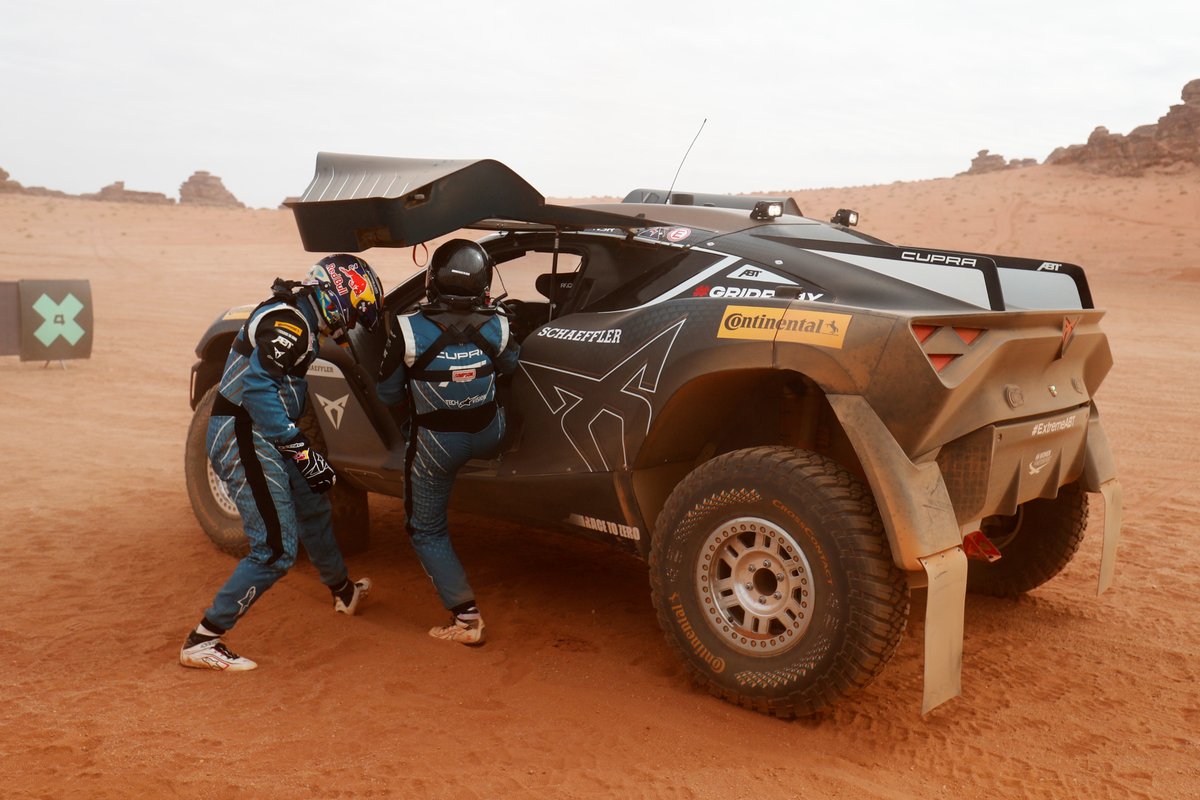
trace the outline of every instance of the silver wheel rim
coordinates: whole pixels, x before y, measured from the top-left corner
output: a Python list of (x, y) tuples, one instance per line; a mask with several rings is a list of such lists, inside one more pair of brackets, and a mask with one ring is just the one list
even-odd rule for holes
[(707, 625), (726, 643), (745, 655), (775, 655), (796, 646), (810, 625), (816, 596), (811, 568), (804, 553), (790, 533), (772, 522), (757, 517), (741, 517), (726, 522), (709, 533), (702, 544), (695, 568), (695, 585)]
[(229, 493), (226, 483), (218, 477), (213, 468), (211, 462), (206, 459), (206, 471), (208, 483), (212, 497), (222, 512), (231, 517), (239, 517), (239, 511)]

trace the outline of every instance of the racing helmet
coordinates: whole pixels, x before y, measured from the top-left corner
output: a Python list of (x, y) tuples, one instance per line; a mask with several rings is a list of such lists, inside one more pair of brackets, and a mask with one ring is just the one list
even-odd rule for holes
[(323, 258), (310, 268), (305, 284), (312, 285), (315, 303), (323, 325), (331, 336), (340, 336), (360, 323), (369, 331), (374, 331), (383, 317), (383, 290), (378, 276), (364, 260), (350, 254), (337, 254)]
[(484, 304), (492, 278), (493, 260), (477, 242), (464, 239), (453, 239), (439, 246), (431, 258), (426, 277), (426, 290), (431, 303), (444, 303), (452, 308), (468, 308)]

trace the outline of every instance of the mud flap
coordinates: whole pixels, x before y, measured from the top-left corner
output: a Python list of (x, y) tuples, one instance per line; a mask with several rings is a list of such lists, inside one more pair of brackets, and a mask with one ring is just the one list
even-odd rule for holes
[(1122, 518), (1123, 499), (1121, 486), (1118, 480), (1114, 478), (1104, 482), (1099, 488), (1105, 503), (1105, 514), (1102, 553), (1097, 591), (1099, 596), (1110, 587), (1114, 578), (1116, 554), (1119, 541)]
[(928, 579), (924, 639), (924, 690), (921, 714), (926, 714), (942, 703), (960, 695), (965, 603), (968, 567), (966, 557), (962, 547), (954, 547), (939, 553), (919, 559)]

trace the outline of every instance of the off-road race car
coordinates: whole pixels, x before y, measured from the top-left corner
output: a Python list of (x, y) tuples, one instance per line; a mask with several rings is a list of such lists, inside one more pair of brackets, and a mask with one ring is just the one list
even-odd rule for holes
[[(829, 223), (802, 216), (793, 200), (635, 190), (619, 204), (555, 206), (504, 165), (494, 161), (435, 161), (321, 153), (311, 185), (292, 207), (305, 249), (325, 253), (416, 245), (464, 228), (489, 231), (480, 241), (498, 265), (492, 293), (502, 297), (522, 349), (519, 369), (503, 389), (510, 430), (496, 460), (472, 463), (460, 474), (454, 506), (603, 539), (648, 561), (651, 595), (666, 639), (698, 682), (719, 697), (780, 717), (813, 713), (870, 682), (893, 655), (906, 627), (911, 589), (926, 588), (923, 712), (959, 694), (965, 593), (1017, 596), (1061, 572), (1081, 544), (1091, 492), (1106, 500), (1099, 591), (1112, 581), (1121, 514), (1120, 484), (1093, 397), (1112, 362), (1083, 270), (1069, 263), (891, 245), (851, 229), (855, 214), (841, 209)], [(350, 351), (329, 345), (309, 370), (310, 402), (303, 423), (336, 468), (335, 529), (345, 545), (361, 544), (368, 532), (365, 493), (403, 494), (404, 418), (379, 404), (374, 389), (386, 335), (355, 330)], [(245, 547), (240, 521), (204, 453), (204, 428), (231, 340), (251, 307), (223, 313), (201, 339), (191, 381), (192, 424), (185, 456), (189, 494), (202, 527), (220, 547), (235, 554)], [(422, 273), (387, 292), (389, 316), (413, 309), (425, 297)]]

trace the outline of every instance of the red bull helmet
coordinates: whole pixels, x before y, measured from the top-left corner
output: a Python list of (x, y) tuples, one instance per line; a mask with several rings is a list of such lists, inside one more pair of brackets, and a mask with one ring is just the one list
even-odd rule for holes
[(350, 254), (337, 254), (320, 259), (310, 270), (305, 283), (313, 285), (315, 303), (327, 332), (336, 339), (361, 323), (368, 331), (375, 331), (383, 317), (383, 291), (378, 276), (364, 260)]

